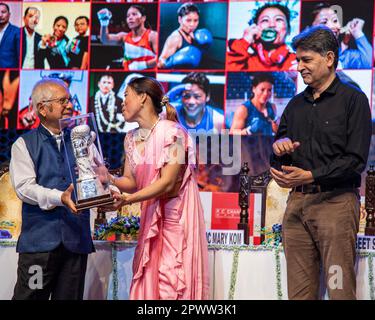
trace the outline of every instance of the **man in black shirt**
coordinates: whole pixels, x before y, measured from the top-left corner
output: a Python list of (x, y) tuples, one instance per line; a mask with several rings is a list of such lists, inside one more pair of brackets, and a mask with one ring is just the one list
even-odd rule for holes
[(371, 135), (371, 115), (369, 103), (364, 93), (354, 87), (339, 80), (335, 72), (338, 60), (338, 42), (330, 29), (324, 26), (316, 26), (304, 31), (293, 39), (293, 46), (297, 54), (298, 70), (308, 87), (289, 102), (282, 116), (273, 147), (274, 154), (271, 160), (271, 174), (280, 187), (292, 188), (288, 201), (283, 223), (283, 241), (287, 263), (288, 291), (289, 299), (319, 299), (320, 263), (324, 274), (330, 299), (356, 299), (356, 277), (354, 269), (356, 254), (355, 246), (359, 223), (359, 197), (358, 188), (361, 182), (361, 172), (365, 169), (369, 150)]

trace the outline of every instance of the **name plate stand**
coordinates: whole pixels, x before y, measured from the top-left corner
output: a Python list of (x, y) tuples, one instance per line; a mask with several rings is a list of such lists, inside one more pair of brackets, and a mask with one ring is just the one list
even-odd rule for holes
[(374, 217), (375, 209), (375, 174), (374, 165), (370, 165), (370, 169), (367, 172), (366, 182), (365, 201), (365, 209), (367, 213), (366, 221), (365, 234), (371, 236), (375, 236), (375, 221)]
[(241, 209), (240, 214), (240, 223), (238, 223), (238, 230), (243, 230), (244, 234), (244, 243), (248, 245), (249, 243), (249, 232), (248, 219), (249, 215), (248, 211), (249, 205), (249, 191), (250, 193), (251, 180), (248, 174), (249, 172), (248, 164), (246, 161), (241, 168), (240, 175), (240, 182), (239, 201), (239, 205)]

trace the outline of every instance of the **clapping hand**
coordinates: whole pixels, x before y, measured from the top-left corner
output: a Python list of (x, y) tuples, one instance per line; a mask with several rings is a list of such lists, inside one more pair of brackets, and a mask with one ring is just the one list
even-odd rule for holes
[(291, 188), (305, 184), (312, 183), (314, 180), (311, 171), (307, 171), (297, 167), (291, 166), (282, 166), (282, 171), (277, 170), (271, 167), (270, 171), (271, 175), (278, 185), (283, 188)]
[(294, 142), (292, 142), (289, 138), (285, 137), (285, 138), (280, 139), (275, 142), (274, 143), (272, 147), (273, 147), (273, 151), (276, 156), (281, 156), (285, 154), (290, 154), (294, 152), (296, 148), (300, 147), (300, 143), (296, 141)]

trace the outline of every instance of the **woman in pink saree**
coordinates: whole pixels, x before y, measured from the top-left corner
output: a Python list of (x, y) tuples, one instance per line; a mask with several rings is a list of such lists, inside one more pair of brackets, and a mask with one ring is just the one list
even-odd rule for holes
[[(126, 155), (124, 175), (116, 179), (111, 176), (110, 181), (122, 191), (130, 194), (126, 196), (115, 194), (117, 208), (128, 203), (141, 202), (141, 226), (133, 263), (133, 277), (130, 292), (130, 299), (140, 300), (145, 299), (176, 299), (190, 299), (195, 300), (208, 299), (209, 280), (208, 275), (208, 255), (203, 210), (193, 169), (195, 161), (191, 138), (178, 122), (176, 112), (163, 94), (163, 88), (155, 79), (146, 77), (132, 79), (126, 88), (122, 111), (126, 121), (139, 123), (139, 128), (128, 132), (125, 139), (125, 151)], [(163, 120), (159, 117), (164, 105), (167, 110), (167, 119)]]

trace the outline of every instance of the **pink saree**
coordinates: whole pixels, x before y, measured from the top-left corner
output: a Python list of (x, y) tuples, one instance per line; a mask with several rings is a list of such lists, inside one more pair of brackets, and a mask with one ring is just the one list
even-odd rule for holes
[(141, 203), (141, 224), (139, 237), (133, 261), (133, 277), (130, 292), (130, 299), (141, 300), (191, 299), (193, 300), (208, 299), (209, 280), (208, 275), (208, 255), (203, 210), (195, 177), (192, 163), (194, 155), (192, 141), (185, 130), (177, 123), (166, 120), (161, 120), (145, 143), (144, 153), (140, 153), (137, 149), (134, 138), (135, 129), (126, 135), (125, 144), (126, 160), (129, 161), (139, 190), (153, 183), (160, 175), (161, 168), (169, 162), (169, 149), (177, 139), (183, 140), (186, 154), (190, 161), (182, 174), (182, 183), (177, 197), (166, 199), (155, 198)]

